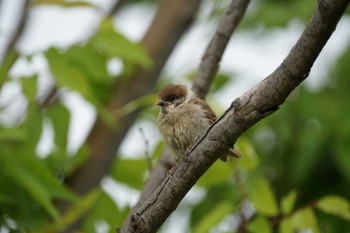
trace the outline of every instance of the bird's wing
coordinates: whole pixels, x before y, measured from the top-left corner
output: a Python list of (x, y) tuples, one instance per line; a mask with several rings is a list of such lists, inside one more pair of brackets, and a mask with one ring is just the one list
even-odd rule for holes
[(215, 114), (208, 104), (203, 100), (199, 98), (193, 98), (190, 102), (190, 103), (197, 104), (201, 106), (206, 117), (209, 121), (211, 125), (213, 123), (215, 122), (217, 118)]

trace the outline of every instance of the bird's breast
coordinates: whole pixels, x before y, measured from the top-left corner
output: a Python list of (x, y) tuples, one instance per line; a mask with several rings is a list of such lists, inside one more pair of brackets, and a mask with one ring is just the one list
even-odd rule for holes
[(175, 157), (179, 157), (183, 156), (185, 152), (199, 140), (204, 134), (210, 125), (209, 121), (206, 119), (204, 113), (199, 111), (189, 111), (185, 109), (178, 109), (178, 111), (170, 111), (166, 114), (160, 113), (158, 120), (160, 130), (163, 135), (166, 142), (175, 155)]

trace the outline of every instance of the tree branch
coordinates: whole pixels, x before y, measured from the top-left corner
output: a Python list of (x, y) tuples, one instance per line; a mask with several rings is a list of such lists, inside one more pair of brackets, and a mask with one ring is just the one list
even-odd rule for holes
[(198, 69), (192, 86), (192, 90), (196, 93), (198, 97), (204, 99), (208, 92), (212, 82), (218, 70), (220, 61), (222, 57), (231, 36), (241, 20), (242, 19), (250, 0), (232, 0), (225, 14), (205, 52), (200, 65)]
[[(2, 54), (0, 54), (0, 90), (8, 77), (8, 73), (13, 64), (15, 63), (18, 57), (17, 53), (12, 52), (14, 49), (24, 30), (27, 22), (28, 14), (28, 8), (29, 0), (25, 0), (22, 4), (21, 7), (17, 13), (13, 15), (18, 15), (18, 21), (12, 34), (8, 42), (5, 46), (4, 50)], [(0, 7), (2, 7), (1, 5), (0, 3)]]
[[(220, 60), (230, 37), (243, 16), (250, 0), (233, 0), (229, 6), (214, 35), (203, 56), (201, 64), (198, 69), (197, 74), (192, 89), (204, 99), (216, 73), (219, 65)], [(166, 177), (168, 171), (173, 165), (174, 161), (168, 150), (165, 150), (158, 161), (147, 180), (142, 191), (139, 199), (136, 205), (132, 208), (131, 213), (134, 213), (154, 191), (162, 182)], [(124, 224), (124, 227), (128, 226), (131, 214)], [(210, 70), (206, 68), (210, 66)], [(197, 92), (197, 89), (201, 93)]]
[(10, 40), (9, 41), (9, 42), (3, 53), (2, 58), (0, 58), (0, 62), (3, 62), (6, 58), (8, 54), (15, 46), (21, 35), (24, 30), (27, 20), (28, 12), (28, 8), (29, 0), (26, 0), (22, 3), (21, 8), (15, 15), (18, 15), (18, 22)]
[(117, 12), (126, 4), (126, 0), (116, 0), (112, 7), (111, 8), (108, 12), (107, 15), (110, 17), (116, 14), (116, 12)]
[(230, 107), (208, 130), (206, 134), (179, 163), (172, 176), (168, 176), (164, 181), (139, 209), (136, 213), (131, 216), (131, 220), (124, 232), (155, 232), (163, 223), (168, 216), (174, 211), (181, 200), (195, 183), (216, 160), (228, 149), (234, 144), (240, 135), (253, 125), (274, 111), (284, 102), (286, 98), (307, 76), (309, 71), (318, 55), (335, 29), (338, 22), (349, 3), (349, 0), (322, 0), (309, 23), (299, 39), (281, 65), (270, 75), (256, 86), (232, 102)]

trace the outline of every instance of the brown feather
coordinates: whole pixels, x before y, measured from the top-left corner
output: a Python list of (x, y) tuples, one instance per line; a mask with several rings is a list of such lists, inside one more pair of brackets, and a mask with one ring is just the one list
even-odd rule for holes
[(168, 101), (173, 98), (179, 98), (177, 99), (184, 98), (187, 94), (187, 88), (183, 88), (186, 86), (180, 85), (166, 85), (159, 94), (159, 98), (163, 100)]
[[(203, 100), (199, 98), (196, 97), (189, 101), (189, 104), (196, 104), (201, 106), (206, 117), (209, 121), (211, 125), (212, 124), (216, 121), (217, 118), (215, 114), (208, 104)], [(227, 161), (228, 156), (232, 156), (236, 158), (241, 158), (242, 156), (242, 154), (234, 148), (230, 148), (228, 151), (228, 154), (226, 154), (220, 157), (220, 160), (225, 161)]]
[(217, 118), (215, 114), (208, 104), (203, 100), (199, 98), (195, 97), (193, 99), (189, 101), (189, 104), (196, 104), (202, 107), (204, 113), (207, 119), (209, 120), (210, 124), (213, 124), (216, 120)]

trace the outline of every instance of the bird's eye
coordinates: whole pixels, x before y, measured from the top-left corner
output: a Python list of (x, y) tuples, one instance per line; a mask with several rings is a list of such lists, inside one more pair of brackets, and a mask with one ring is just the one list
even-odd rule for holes
[(175, 96), (171, 96), (169, 99), (170, 102), (172, 102), (177, 98)]

